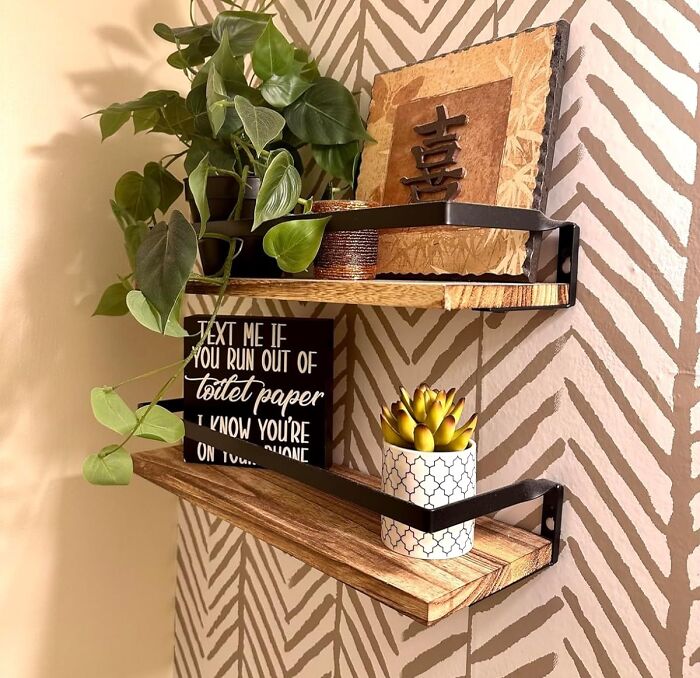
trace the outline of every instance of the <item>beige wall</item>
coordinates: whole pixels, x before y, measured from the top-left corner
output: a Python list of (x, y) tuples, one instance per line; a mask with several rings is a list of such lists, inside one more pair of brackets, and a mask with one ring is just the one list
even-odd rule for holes
[[(4, 330), (0, 336), (0, 671), (2, 678), (118, 678), (171, 676), (176, 525), (174, 499), (137, 479), (129, 488), (93, 488), (80, 478), (82, 457), (112, 440), (91, 418), (88, 395), (90, 386), (111, 383), (177, 355), (180, 346), (151, 335), (129, 320), (89, 317), (103, 288), (126, 263), (108, 204), (116, 178), (126, 169), (140, 169), (147, 158), (157, 157), (164, 142), (156, 138), (132, 140), (130, 132), (101, 146), (96, 117), (81, 121), (81, 116), (115, 100), (129, 98), (160, 84), (176, 84), (181, 76), (163, 64), (163, 51), (149, 29), (161, 16), (184, 22), (187, 3), (162, 0), (75, 0), (71, 2), (3, 2), (0, 20), (2, 111), (0, 115), (2, 236), (0, 248), (0, 287)], [(126, 392), (129, 398), (149, 397), (156, 383)]]

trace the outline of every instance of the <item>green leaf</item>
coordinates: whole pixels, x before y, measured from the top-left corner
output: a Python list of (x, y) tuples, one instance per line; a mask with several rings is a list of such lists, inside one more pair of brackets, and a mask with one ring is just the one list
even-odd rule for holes
[(131, 214), (125, 209), (118, 205), (114, 200), (110, 200), (110, 205), (113, 213), (122, 231), (126, 230), (127, 226), (135, 222), (135, 220)]
[(283, 149), (291, 154), (295, 167), (302, 177), (304, 173), (304, 162), (297, 148), (289, 144), (282, 140), (279, 140), (274, 142), (268, 147), (270, 152), (270, 157), (268, 157), (268, 165), (277, 153), (274, 152)]
[(208, 201), (206, 193), (208, 176), (210, 167), (208, 153), (202, 159), (193, 172), (189, 176), (189, 186), (200, 215), (200, 238), (206, 231), (206, 225), (210, 217), (210, 213)]
[(127, 225), (124, 231), (124, 245), (132, 270), (135, 268), (135, 260), (136, 254), (143, 240), (148, 232), (148, 227), (146, 223), (142, 221), (135, 221)]
[(209, 63), (208, 68), (215, 68), (221, 77), (225, 86), (225, 92), (231, 95), (236, 93), (243, 94), (245, 90), (249, 87), (245, 76), (243, 58), (234, 54), (231, 48), (228, 36), (228, 33), (224, 33), (221, 41), (217, 49)]
[(286, 221), (272, 227), (265, 235), (263, 239), (263, 248), (266, 254), (276, 259), (280, 270), (291, 273), (296, 273), (306, 270), (312, 263), (318, 252), (326, 225), (331, 217), (321, 217)]
[(142, 420), (135, 434), (138, 437), (155, 440), (167, 443), (174, 443), (179, 441), (183, 438), (185, 433), (183, 421), (171, 412), (159, 405), (155, 405), (148, 411), (148, 406), (144, 406), (136, 410), (136, 417), (141, 418), (148, 412), (147, 416)]
[[(140, 290), (131, 290), (126, 297), (126, 303), (129, 311), (134, 318), (143, 326), (152, 331), (160, 333), (160, 316), (148, 301)], [(166, 324), (165, 335), (180, 338), (188, 336), (187, 332), (179, 323), (175, 313), (171, 312)]]
[(160, 199), (157, 208), (164, 214), (180, 195), (183, 190), (183, 186), (179, 179), (172, 174), (160, 164), (156, 162), (148, 162), (144, 169), (144, 176), (153, 180), (159, 185)]
[(350, 92), (341, 84), (330, 78), (320, 78), (284, 112), (287, 123), (293, 133), (304, 141), (319, 145), (345, 144), (355, 140), (369, 138), (360, 117), (355, 100)]
[(187, 140), (196, 133), (194, 116), (187, 106), (186, 99), (180, 97), (166, 104), (163, 112), (165, 128), (157, 131), (164, 131), (170, 134), (179, 134)]
[(353, 171), (355, 160), (359, 152), (359, 144), (356, 140), (347, 144), (343, 144), (328, 146), (312, 145), (312, 154), (317, 164), (325, 171), (334, 177), (340, 178), (352, 183), (354, 175)]
[(255, 206), (253, 231), (264, 221), (274, 219), (289, 213), (296, 205), (301, 192), (301, 179), (299, 173), (296, 169), (291, 155), (287, 150), (276, 151), (265, 172), (259, 191)]
[(100, 119), (100, 128), (103, 141), (114, 134), (130, 119), (131, 115), (130, 111), (117, 108), (109, 107), (102, 112)]
[(128, 313), (128, 308), (126, 304), (126, 297), (130, 287), (126, 284), (119, 282), (111, 285), (106, 288), (92, 316), (98, 315), (109, 316), (122, 316)]
[(244, 55), (250, 53), (258, 39), (271, 19), (273, 15), (247, 11), (224, 11), (219, 13), (213, 23), (212, 30), (213, 37), (219, 42), (221, 42), (223, 34), (227, 33), (232, 50), (235, 55)]
[(226, 120), (227, 110), (225, 105), (229, 100), (224, 83), (216, 68), (212, 66), (209, 71), (206, 88), (206, 103), (209, 120), (214, 136), (218, 135)]
[(183, 289), (195, 263), (197, 252), (197, 236), (192, 226), (180, 212), (176, 210), (172, 213), (169, 223), (160, 222), (149, 231), (137, 252), (135, 274), (140, 289), (159, 314), (159, 327), (161, 332), (165, 332), (167, 320)]
[(125, 102), (112, 104), (109, 108), (115, 110), (124, 110), (133, 112), (139, 110), (165, 107), (170, 102), (176, 99), (180, 96), (178, 92), (173, 90), (153, 90), (148, 92), (138, 99)]
[(148, 109), (141, 109), (133, 112), (133, 121), (134, 133), (138, 133), (144, 131), (152, 129), (157, 123), (160, 118), (160, 110), (157, 108), (152, 108)]
[(178, 136), (178, 131), (170, 127), (166, 121), (164, 111), (159, 109), (157, 115), (157, 119), (149, 133), (157, 133), (166, 134), (172, 136)]
[(206, 35), (198, 41), (184, 47), (178, 46), (178, 49), (169, 55), (166, 60), (168, 64), (177, 69), (192, 69), (203, 64), (207, 57), (211, 56), (217, 49), (219, 45), (217, 41), (210, 35)]
[[(242, 128), (242, 123), (233, 105), (233, 97), (238, 94), (243, 96), (252, 103), (264, 101), (258, 91), (248, 85), (242, 70), (239, 57), (235, 57), (230, 53), (227, 36), (225, 32), (220, 49), (210, 62), (206, 86), (206, 104), (210, 127), (210, 136), (216, 136), (221, 139), (228, 139)], [(228, 57), (221, 57), (220, 52), (228, 53)]]
[(294, 53), (294, 59), (299, 66), (299, 76), (311, 83), (319, 79), (320, 74), (315, 60), (310, 58), (309, 54), (304, 50), (299, 48), (295, 48)]
[(160, 201), (160, 188), (158, 183), (152, 176), (146, 177), (135, 171), (128, 171), (117, 182), (114, 195), (116, 203), (121, 207), (126, 210), (138, 220), (146, 220), (151, 218)]
[(189, 150), (185, 158), (184, 167), (188, 175), (192, 173), (205, 155), (209, 154), (209, 162), (211, 167), (215, 169), (220, 169), (229, 171), (233, 170), (236, 162), (236, 157), (228, 141), (199, 137), (195, 137)]
[(273, 75), (262, 84), (260, 91), (263, 97), (267, 103), (276, 108), (283, 108), (291, 104), (301, 96), (312, 84), (304, 79), (295, 71), (291, 71), (283, 75)]
[(202, 85), (206, 84), (208, 74), (208, 70), (213, 63), (213, 59), (210, 59), (203, 65), (199, 68), (197, 73), (191, 82), (191, 89), (194, 89)]
[(215, 137), (219, 137), (223, 126), (226, 120), (228, 109), (227, 104), (229, 99), (214, 99), (208, 107), (209, 120), (212, 128), (212, 132)]
[(91, 404), (94, 415), (98, 422), (110, 429), (122, 435), (126, 435), (133, 429), (137, 422), (134, 413), (112, 387), (97, 387), (92, 389), (91, 394)]
[(110, 445), (103, 448), (99, 453), (90, 455), (85, 459), (82, 470), (84, 478), (91, 484), (100, 485), (128, 485), (133, 474), (133, 463), (130, 455), (118, 445)]
[(311, 83), (313, 83), (320, 79), (320, 73), (316, 61), (313, 59), (304, 64), (300, 71), (300, 76), (304, 79)]
[(235, 96), (234, 101), (235, 109), (241, 119), (245, 132), (259, 155), (267, 144), (276, 139), (280, 134), (285, 125), (284, 117), (271, 109), (255, 106), (242, 96)]
[(186, 97), (186, 106), (193, 116), (195, 134), (207, 137), (212, 137), (213, 135), (207, 108), (206, 93), (206, 79), (203, 84), (193, 87)]
[(212, 30), (212, 23), (195, 26), (190, 26), (179, 28), (172, 28), (163, 23), (156, 23), (153, 30), (158, 36), (167, 41), (176, 44), (178, 43), (187, 45), (196, 43), (206, 36), (211, 36)]
[(294, 60), (294, 48), (270, 20), (254, 45), (252, 53), (252, 64), (255, 74), (264, 81), (275, 75), (282, 75), (290, 69)]

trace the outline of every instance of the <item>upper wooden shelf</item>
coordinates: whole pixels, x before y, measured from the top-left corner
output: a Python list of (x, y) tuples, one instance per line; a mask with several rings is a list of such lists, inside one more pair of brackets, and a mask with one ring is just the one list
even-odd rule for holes
[[(560, 307), (569, 303), (569, 285), (562, 283), (475, 283), (372, 280), (368, 281), (346, 281), (303, 279), (266, 279), (238, 278), (230, 280), (227, 293), (233, 296), (330, 303), (424, 308), (440, 308), (448, 310), (467, 309), (498, 309), (503, 310), (536, 307)], [(195, 294), (214, 294), (219, 290), (214, 283), (190, 282), (187, 287), (187, 292)]]
[[(439, 561), (422, 561), (396, 554), (384, 547), (380, 539), (380, 519), (378, 514), (322, 492), (270, 470), (226, 467), (183, 463), (181, 446), (134, 454), (134, 470), (139, 475), (352, 587), (427, 625), (432, 624), (455, 611), (471, 604), (547, 566), (551, 559), (551, 542), (535, 534), (486, 517), (477, 519), (474, 548), (467, 556)], [(342, 467), (334, 467), (334, 471), (359, 482), (379, 486), (379, 479)]]

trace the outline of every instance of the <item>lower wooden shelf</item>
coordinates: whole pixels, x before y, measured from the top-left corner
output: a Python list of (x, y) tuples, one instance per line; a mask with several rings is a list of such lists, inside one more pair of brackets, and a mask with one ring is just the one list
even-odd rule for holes
[[(549, 565), (551, 557), (551, 543), (546, 539), (528, 531), (485, 517), (476, 520), (475, 547), (464, 557), (440, 561), (421, 561), (393, 553), (380, 543), (380, 515), (314, 489), (273, 471), (252, 468), (236, 468), (184, 463), (180, 446), (133, 454), (135, 473), (223, 519), (346, 584), (423, 623), (429, 625)], [(379, 479), (342, 467), (334, 467), (334, 471), (363, 483), (378, 485)]]
[[(362, 281), (303, 279), (267, 279), (238, 278), (230, 280), (226, 293), (232, 296), (331, 303), (424, 308), (440, 308), (448, 310), (467, 309), (515, 309), (548, 307), (555, 308), (565, 306), (569, 301), (569, 285), (560, 283), (478, 283), (374, 280)], [(218, 288), (215, 284), (202, 282), (189, 282), (186, 292), (196, 294), (217, 294)]]

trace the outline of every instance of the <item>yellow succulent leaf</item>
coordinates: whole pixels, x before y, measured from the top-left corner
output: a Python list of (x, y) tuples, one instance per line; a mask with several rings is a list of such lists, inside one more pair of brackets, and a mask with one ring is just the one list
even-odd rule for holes
[(433, 452), (435, 448), (434, 438), (429, 428), (423, 424), (419, 424), (414, 431), (414, 439), (415, 449), (418, 451), (429, 452)]
[(439, 445), (438, 450), (441, 451), (462, 451), (466, 449), (472, 437), (476, 427), (477, 419), (477, 414), (475, 413), (470, 418), (468, 422), (461, 428), (454, 432), (452, 440), (445, 444)]
[(427, 416), (425, 422), (431, 432), (435, 432), (442, 422), (445, 412), (442, 403), (438, 400), (434, 400), (428, 409)]
[(461, 434), (453, 438), (448, 444), (444, 446), (445, 451), (462, 451), (466, 449), (471, 439), (473, 432), (473, 428), (472, 430), (468, 430)]
[(426, 417), (426, 411), (425, 402), (423, 394), (418, 389), (414, 395), (413, 403), (413, 412), (417, 421), (421, 423), (425, 421)]
[(441, 446), (448, 444), (451, 441), (455, 431), (456, 421), (452, 415), (447, 415), (442, 422), (435, 433), (434, 437), (436, 445)]
[(477, 415), (478, 414), (474, 413), (467, 422), (464, 426), (457, 430), (456, 435), (458, 436), (464, 433), (469, 431), (473, 432), (476, 427), (477, 421)]
[(416, 427), (416, 423), (410, 415), (406, 411), (402, 410), (398, 414), (396, 418), (397, 422), (397, 430), (403, 440), (408, 443), (412, 443), (414, 440), (414, 431)]
[(383, 415), (381, 418), (381, 427), (383, 436), (385, 441), (391, 444), (401, 446), (405, 444), (404, 440), (398, 432)]
[(454, 417), (457, 423), (461, 417), (466, 402), (465, 398), (460, 398), (449, 413)]
[(412, 404), (410, 395), (402, 385), (400, 388), (401, 401), (406, 407), (412, 413)]
[(382, 408), (382, 414), (387, 420), (391, 424), (395, 427), (396, 425), (396, 420), (394, 415), (392, 411), (385, 404)]
[(414, 424), (418, 423), (416, 420), (414, 415), (411, 409), (407, 408), (403, 402), (398, 403), (398, 411), (395, 415), (398, 421), (398, 413), (402, 412), (408, 415), (414, 423)]

